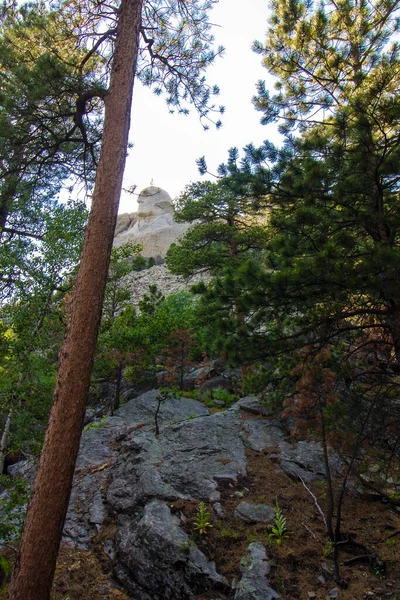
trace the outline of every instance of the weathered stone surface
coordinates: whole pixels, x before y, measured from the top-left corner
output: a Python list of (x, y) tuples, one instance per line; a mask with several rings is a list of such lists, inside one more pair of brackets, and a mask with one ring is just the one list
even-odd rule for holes
[(37, 462), (31, 459), (27, 459), (18, 462), (14, 464), (7, 467), (7, 474), (12, 477), (18, 478), (20, 477), (24, 479), (28, 484), (32, 484), (34, 480), (36, 474), (37, 466)]
[(158, 187), (150, 186), (142, 190), (138, 198), (138, 209), (136, 213), (119, 215), (117, 221), (117, 233), (114, 240), (114, 245), (119, 246), (129, 241), (135, 244), (139, 243), (143, 245), (142, 255), (146, 257), (164, 257), (170, 245), (177, 242), (190, 227), (190, 223), (178, 223), (174, 221), (173, 216), (174, 210), (172, 200), (167, 192)]
[(205, 556), (190, 539), (180, 526), (179, 519), (171, 513), (166, 503), (154, 498), (145, 507), (141, 515), (135, 518), (121, 518), (117, 537), (118, 557), (116, 572), (118, 578), (137, 600), (190, 600), (211, 588), (226, 587), (225, 579), (216, 572), (214, 563), (207, 560)]
[(246, 522), (251, 523), (264, 523), (268, 522), (273, 521), (275, 515), (275, 511), (273, 507), (267, 505), (259, 504), (252, 504), (245, 502), (241, 502), (236, 508), (234, 512), (234, 516)]
[[(128, 402), (119, 408), (115, 415), (124, 422), (131, 426), (139, 424), (147, 424), (154, 427), (155, 423), (154, 418), (158, 402), (158, 392), (154, 389)], [(204, 416), (209, 414), (209, 410), (202, 403), (190, 398), (171, 398), (166, 401), (161, 403), (158, 418), (160, 425), (170, 424), (195, 416)]]
[(136, 218), (136, 213), (125, 213), (118, 215), (117, 220), (114, 236), (115, 235), (116, 236), (122, 232), (123, 232), (130, 228), (134, 223), (137, 217)]
[(270, 564), (267, 558), (265, 550), (262, 544), (257, 542), (249, 544), (247, 555), (242, 559), (241, 566), (242, 577), (236, 588), (234, 600), (276, 600), (281, 597), (269, 586), (268, 576), (270, 571)]
[[(173, 424), (169, 423), (161, 428), (160, 435), (156, 437), (153, 432), (144, 429), (133, 433), (124, 442), (124, 449), (120, 461), (108, 490), (108, 501), (115, 511), (128, 511), (152, 497), (164, 498), (170, 500), (178, 498), (195, 499), (203, 499), (212, 502), (219, 501), (218, 479), (236, 480), (238, 475), (244, 475), (246, 471), (246, 462), (243, 444), (238, 439), (240, 424), (240, 416), (237, 410), (229, 410), (224, 412), (208, 416), (198, 417), (193, 412), (193, 418)], [(123, 457), (136, 455), (134, 463)], [(169, 410), (167, 402), (164, 409)]]
[(206, 274), (196, 275), (187, 279), (169, 272), (166, 266), (162, 265), (156, 265), (148, 269), (142, 271), (129, 273), (124, 280), (124, 286), (131, 292), (131, 301), (134, 306), (137, 306), (140, 299), (149, 292), (149, 285), (155, 283), (160, 290), (165, 296), (182, 291), (189, 291), (192, 285), (202, 280), (206, 281), (211, 278)]
[(257, 451), (262, 451), (268, 448), (276, 448), (279, 452), (284, 448), (289, 451), (291, 445), (284, 441), (284, 433), (278, 422), (273, 420), (255, 419), (250, 419), (243, 424), (242, 437), (247, 448)]
[(127, 429), (126, 423), (118, 417), (109, 417), (103, 426), (87, 430), (82, 436), (68, 512), (64, 527), (64, 539), (79, 547), (86, 548), (90, 540), (97, 531), (97, 526), (103, 522), (107, 512), (105, 505), (105, 491), (110, 471), (115, 462), (118, 455), (118, 450), (112, 444), (118, 436), (123, 435)]
[(266, 416), (271, 416), (273, 413), (273, 411), (263, 404), (257, 396), (253, 394), (240, 399), (238, 402), (241, 408), (251, 413)]
[[(246, 474), (246, 448), (262, 451), (272, 448), (278, 461), (292, 468), (296, 467), (312, 474), (319, 472), (321, 452), (315, 443), (292, 445), (286, 441), (277, 421), (269, 420), (257, 412), (256, 399), (239, 401), (226, 411), (213, 414), (201, 403), (189, 398), (173, 398), (161, 403), (158, 420), (160, 429), (159, 435), (155, 435), (154, 415), (158, 404), (158, 391), (151, 391), (129, 401), (98, 427), (90, 428), (83, 434), (64, 535), (74, 545), (87, 547), (101, 525), (114, 520), (117, 532), (104, 541), (104, 552), (111, 558), (115, 574), (137, 600), (177, 600), (194, 598), (209, 589), (218, 594), (224, 583), (214, 566), (188, 538), (177, 516), (171, 514), (168, 502), (179, 499), (202, 500), (211, 504), (214, 512), (223, 518), (220, 485), (227, 481), (234, 486), (239, 476)], [(267, 600), (278, 597), (268, 586), (268, 562), (257, 546), (251, 545), (248, 558), (253, 568), (246, 568), (236, 590), (236, 600)], [(252, 522), (274, 517), (274, 510), (270, 507), (242, 503), (238, 508)], [(253, 406), (253, 411), (247, 411), (246, 406)], [(242, 419), (245, 410), (247, 419)]]
[[(321, 443), (314, 441), (301, 441), (295, 444), (288, 443), (285, 439), (285, 434), (278, 421), (265, 419), (250, 419), (245, 422), (242, 429), (241, 435), (246, 447), (259, 452), (270, 449), (279, 460), (281, 468), (289, 477), (296, 479), (300, 477), (308, 483), (325, 477), (325, 469)], [(257, 399), (250, 397), (241, 400), (237, 403), (246, 411), (250, 405), (252, 413), (257, 411)], [(332, 454), (329, 458), (331, 468), (334, 472), (340, 468), (340, 464), (337, 458)]]
[[(97, 530), (96, 526), (102, 523), (107, 513), (105, 494), (111, 470), (115, 465), (121, 448), (114, 442), (120, 440), (121, 445), (128, 436), (137, 434), (139, 447), (142, 438), (152, 440), (154, 436), (154, 415), (156, 410), (158, 392), (152, 391), (146, 393), (122, 406), (113, 417), (108, 417), (100, 427), (89, 428), (82, 436), (69, 508), (64, 528), (64, 539), (85, 548)], [(160, 407), (159, 422), (161, 427), (176, 420), (180, 421), (190, 416), (208, 414), (208, 409), (193, 399), (172, 399)], [(142, 482), (144, 494), (154, 489), (157, 496), (159, 489), (153, 486), (144, 473)], [(155, 475), (155, 482), (159, 481)], [(167, 488), (165, 492), (168, 498)]]
[[(307, 482), (311, 482), (325, 477), (325, 468), (321, 444), (314, 441), (301, 441), (294, 445), (285, 444), (281, 457), (281, 469), (294, 480), (300, 477)], [(330, 466), (334, 475), (335, 470), (339, 468), (339, 460), (333, 455), (329, 457)]]

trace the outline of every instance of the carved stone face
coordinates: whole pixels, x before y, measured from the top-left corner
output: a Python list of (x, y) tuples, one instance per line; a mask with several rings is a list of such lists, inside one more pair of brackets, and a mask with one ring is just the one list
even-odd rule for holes
[(172, 201), (168, 193), (160, 188), (153, 186), (149, 186), (142, 191), (139, 196), (137, 201), (138, 203), (137, 217), (139, 218), (156, 217), (167, 214), (173, 214), (173, 206)]

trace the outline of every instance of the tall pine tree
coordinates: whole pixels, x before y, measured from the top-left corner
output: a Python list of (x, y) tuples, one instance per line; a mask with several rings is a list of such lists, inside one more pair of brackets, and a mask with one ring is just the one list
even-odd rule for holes
[(154, 16), (150, 31), (164, 36), (166, 48), (174, 47), (179, 51), (171, 53), (170, 60), (162, 54), (163, 46), (154, 54), (155, 38), (150, 39), (140, 0), (122, 0), (122, 4), (114, 9), (118, 19), (109, 88), (106, 96), (103, 137), (93, 196), (92, 208), (87, 225), (79, 270), (74, 290), (67, 332), (61, 352), (52, 409), (32, 498), (28, 509), (21, 542), (20, 553), (7, 596), (13, 600), (45, 600), (49, 598), (59, 545), (70, 494), (75, 463), (78, 452), (93, 359), (98, 331), (117, 215), (127, 148), (133, 85), (140, 52), (140, 34), (145, 41), (151, 57), (150, 70), (157, 82), (157, 74), (151, 70), (160, 63), (160, 80), (165, 82), (169, 103), (181, 108), (182, 103), (193, 102), (204, 118), (209, 110), (210, 91), (201, 74), (216, 55), (210, 48), (208, 12), (213, 2), (190, 1), (143, 3), (144, 14), (148, 8)]
[(380, 331), (382, 341), (394, 348), (394, 362), (400, 364), (399, 180), (399, 132), (400, 106), (398, 92), (400, 80), (399, 47), (397, 37), (399, 26), (399, 2), (395, 0), (346, 0), (321, 2), (275, 0), (266, 43), (255, 47), (264, 57), (264, 64), (277, 79), (275, 94), (271, 94), (260, 82), (255, 106), (264, 113), (263, 123), (278, 121), (286, 139), (279, 166), (283, 174), (270, 193), (274, 207), (271, 212), (272, 241), (268, 258), (268, 278), (269, 317), (273, 309), (281, 314), (276, 340), (288, 339), (298, 344), (330, 338), (344, 332), (367, 335)]

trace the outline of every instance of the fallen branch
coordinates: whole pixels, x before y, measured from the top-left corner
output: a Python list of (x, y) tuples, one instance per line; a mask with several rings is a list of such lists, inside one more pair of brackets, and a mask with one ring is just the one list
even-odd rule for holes
[(312, 492), (307, 486), (304, 481), (299, 474), (298, 476), (302, 483), (304, 487), (308, 492), (310, 494), (314, 501), (314, 503), (322, 518), (325, 526), (326, 531), (328, 531), (328, 528), (326, 519), (325, 515), (320, 506), (315, 495)]
[(344, 561), (344, 565), (349, 566), (362, 562), (370, 562), (370, 556), (368, 555), (361, 555)]
[(317, 539), (317, 537), (313, 531), (306, 525), (303, 523), (302, 522), (303, 527), (315, 538), (313, 539)]

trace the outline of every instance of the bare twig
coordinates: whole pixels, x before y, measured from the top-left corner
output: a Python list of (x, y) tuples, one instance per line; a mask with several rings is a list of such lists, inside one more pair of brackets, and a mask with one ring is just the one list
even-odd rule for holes
[(315, 538), (313, 539), (317, 539), (317, 537), (313, 531), (306, 525), (303, 523), (302, 522), (303, 527)]
[(320, 506), (315, 495), (312, 492), (307, 486), (304, 481), (300, 475), (298, 475), (298, 476), (302, 483), (304, 487), (308, 492), (310, 494), (314, 501), (314, 503), (322, 518), (326, 529), (328, 532), (328, 528), (326, 519), (325, 515)]

